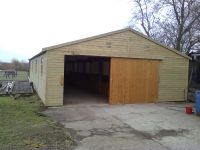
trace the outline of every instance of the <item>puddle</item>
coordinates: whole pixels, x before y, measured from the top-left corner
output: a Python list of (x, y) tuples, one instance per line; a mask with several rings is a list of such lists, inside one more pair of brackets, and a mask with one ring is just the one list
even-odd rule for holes
[(163, 129), (161, 130), (154, 135), (156, 139), (157, 138), (162, 138), (168, 136), (174, 136), (172, 137), (177, 136), (181, 136), (185, 133), (189, 132), (189, 130), (185, 129), (173, 130), (175, 129), (170, 129), (166, 130), (168, 129)]

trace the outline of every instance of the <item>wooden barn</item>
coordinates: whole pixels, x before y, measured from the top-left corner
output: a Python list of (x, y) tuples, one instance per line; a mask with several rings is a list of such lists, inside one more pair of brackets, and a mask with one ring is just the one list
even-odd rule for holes
[(45, 48), (41, 52), (30, 59), (30, 81), (32, 81), (36, 91), (46, 106), (58, 106), (75, 101), (83, 102), (92, 97), (92, 99), (111, 104), (149, 103), (153, 102), (170, 101), (183, 101), (187, 99), (189, 57), (173, 49), (171, 49), (153, 40), (130, 28), (119, 30), (91, 37)]

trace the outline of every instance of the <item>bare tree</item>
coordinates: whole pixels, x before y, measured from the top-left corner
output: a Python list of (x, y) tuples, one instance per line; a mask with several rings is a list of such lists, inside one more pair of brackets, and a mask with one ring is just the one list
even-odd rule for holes
[[(137, 7), (137, 11), (134, 11), (133, 20), (137, 20), (137, 22), (141, 22), (140, 28), (143, 28), (145, 34), (161, 42), (182, 52), (188, 53), (192, 50), (194, 50), (200, 46), (200, 1), (198, 0), (158, 0), (153, 4), (147, 0), (133, 0)], [(137, 29), (137, 26), (132, 23), (134, 28)], [(147, 22), (147, 25), (143, 23), (143, 22)], [(142, 17), (136, 17), (140, 15)], [(152, 11), (147, 11), (149, 9)]]
[(18, 59), (12, 59), (11, 64), (10, 62), (11, 68), (21, 71), (27, 71), (28, 69), (28, 63), (22, 60), (23, 61), (19, 61)]
[(143, 32), (148, 36), (154, 38), (155, 31), (154, 31), (156, 24), (158, 17), (157, 19), (157, 14), (159, 10), (159, 9), (158, 5), (154, 5), (156, 4), (154, 0), (133, 0), (134, 4), (136, 7), (133, 8), (133, 16), (130, 22), (130, 26), (134, 28)]

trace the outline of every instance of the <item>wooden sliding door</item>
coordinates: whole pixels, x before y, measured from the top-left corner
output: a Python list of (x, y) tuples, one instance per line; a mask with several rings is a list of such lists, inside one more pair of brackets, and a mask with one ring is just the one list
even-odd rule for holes
[(112, 104), (120, 104), (141, 103), (145, 103), (154, 102), (156, 101), (158, 97), (159, 77), (159, 66), (160, 60), (138, 59), (116, 58), (111, 58), (110, 71), (110, 84), (109, 103)]

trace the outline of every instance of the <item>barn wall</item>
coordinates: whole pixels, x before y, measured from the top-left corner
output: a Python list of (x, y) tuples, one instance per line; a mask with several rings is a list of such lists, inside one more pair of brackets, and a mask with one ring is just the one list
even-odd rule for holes
[(48, 106), (58, 106), (63, 105), (63, 96), (64, 78), (64, 56), (63, 54), (51, 53), (47, 53), (48, 57), (48, 63), (47, 68), (48, 66), (47, 86), (47, 100), (48, 100), (46, 104)]
[(160, 73), (159, 90), (158, 101), (182, 101), (185, 99), (186, 95), (185, 91), (187, 90), (188, 66), (189, 60), (165, 48), (134, 33), (130, 31), (124, 31), (126, 32), (119, 33), (112, 35), (100, 38), (63, 47), (48, 51), (48, 69), (47, 88), (48, 94), (47, 92), (48, 105), (62, 105), (63, 97), (63, 87), (59, 81), (64, 75), (64, 55), (85, 55), (98, 56), (119, 57), (136, 58), (157, 59), (161, 60), (160, 67)]
[(189, 60), (178, 58), (168, 58), (161, 61), (160, 68), (160, 76), (159, 95), (159, 101), (181, 101), (186, 100), (187, 96), (188, 78)]
[(34, 88), (39, 96), (45, 105), (46, 103), (46, 82), (47, 66), (47, 56), (48, 55), (44, 54), (40, 56), (39, 56), (34, 59), (33, 58), (30, 62), (30, 81), (34, 82), (33, 83)]

